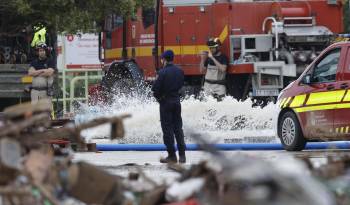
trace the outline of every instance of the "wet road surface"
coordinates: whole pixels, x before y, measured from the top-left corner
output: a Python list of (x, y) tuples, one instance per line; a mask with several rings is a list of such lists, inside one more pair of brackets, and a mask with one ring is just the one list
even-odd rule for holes
[[(160, 157), (166, 155), (166, 152), (148, 152), (126, 151), (117, 151), (113, 152), (82, 153), (76, 153), (74, 156), (74, 161), (85, 161), (98, 166), (110, 172), (110, 173), (122, 176), (126, 176), (131, 172), (136, 172), (140, 169), (148, 176), (160, 182), (164, 181), (172, 180), (179, 176), (179, 174), (159, 162)], [(223, 152), (227, 158), (237, 157), (242, 154), (268, 161), (273, 163), (288, 162), (291, 166), (299, 160), (295, 159), (309, 158), (311, 162), (320, 165), (326, 163), (328, 157), (338, 157), (346, 155), (350, 155), (350, 150), (313, 150), (311, 151), (294, 152), (280, 151), (225, 151)], [(193, 164), (197, 164), (201, 161), (211, 159), (211, 155), (202, 151), (186, 151), (187, 159), (187, 163), (183, 166), (188, 167)]]

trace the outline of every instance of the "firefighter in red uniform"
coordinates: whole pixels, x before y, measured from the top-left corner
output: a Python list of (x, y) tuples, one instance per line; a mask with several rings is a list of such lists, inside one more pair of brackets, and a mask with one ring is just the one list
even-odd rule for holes
[(222, 54), (220, 50), (221, 44), (220, 40), (217, 38), (214, 39), (212, 38), (208, 40), (207, 45), (210, 51), (209, 52), (205, 52), (201, 55), (201, 59), (200, 66), (201, 72), (205, 72), (204, 92), (208, 95), (212, 95), (214, 97), (220, 102), (226, 94), (226, 80), (225, 82), (226, 75), (226, 71), (228, 63), (228, 58), (223, 54)]

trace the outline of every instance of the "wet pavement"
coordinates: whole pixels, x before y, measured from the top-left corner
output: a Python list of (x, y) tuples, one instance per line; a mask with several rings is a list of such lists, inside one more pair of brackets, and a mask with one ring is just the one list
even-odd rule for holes
[[(170, 169), (165, 165), (159, 162), (160, 157), (165, 156), (167, 152), (152, 151), (148, 152), (128, 151), (116, 151), (112, 152), (82, 153), (74, 153), (74, 161), (85, 161), (103, 168), (113, 174), (123, 176), (127, 176), (131, 172), (136, 172), (140, 168), (144, 171), (147, 176), (157, 179), (158, 182), (172, 180), (179, 176), (176, 172)], [(311, 151), (294, 152), (280, 151), (224, 151), (223, 153), (229, 158), (241, 155), (247, 155), (250, 157), (256, 158), (278, 164), (284, 164), (292, 167), (296, 166), (300, 167), (299, 165), (300, 161), (295, 159), (309, 158), (311, 162), (315, 164), (316, 167), (326, 163), (328, 157), (333, 157), (350, 156), (350, 150), (313, 150)], [(201, 151), (189, 151), (186, 153), (187, 157), (187, 163), (183, 166), (188, 167), (191, 165), (197, 164), (201, 161), (210, 159), (211, 157), (208, 153)], [(300, 168), (299, 172), (303, 172), (302, 168)]]

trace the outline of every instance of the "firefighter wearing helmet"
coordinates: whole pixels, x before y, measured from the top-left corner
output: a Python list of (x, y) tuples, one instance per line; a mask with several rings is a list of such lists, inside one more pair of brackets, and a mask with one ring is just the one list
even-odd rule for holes
[(51, 103), (51, 97), (53, 94), (53, 88), (52, 90), (53, 82), (53, 78), (56, 68), (54, 61), (48, 56), (48, 48), (45, 43), (41, 43), (36, 46), (37, 58), (32, 61), (29, 68), (28, 75), (33, 76), (31, 91), (31, 97), (32, 105), (43, 99), (49, 99)]
[(207, 95), (211, 95), (215, 97), (219, 102), (226, 94), (226, 83), (225, 81), (228, 62), (228, 58), (220, 51), (221, 43), (218, 38), (212, 38), (208, 40), (207, 45), (209, 48), (209, 52), (203, 52), (201, 56), (200, 68), (202, 73), (205, 73), (204, 91)]

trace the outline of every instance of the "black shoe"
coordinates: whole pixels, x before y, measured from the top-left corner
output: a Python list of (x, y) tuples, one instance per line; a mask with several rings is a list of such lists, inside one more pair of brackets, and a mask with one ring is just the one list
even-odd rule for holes
[(160, 160), (160, 163), (177, 163), (177, 157), (175, 156), (169, 156), (165, 158), (161, 158)]
[(186, 156), (184, 155), (180, 155), (179, 158), (179, 163), (186, 163)]

